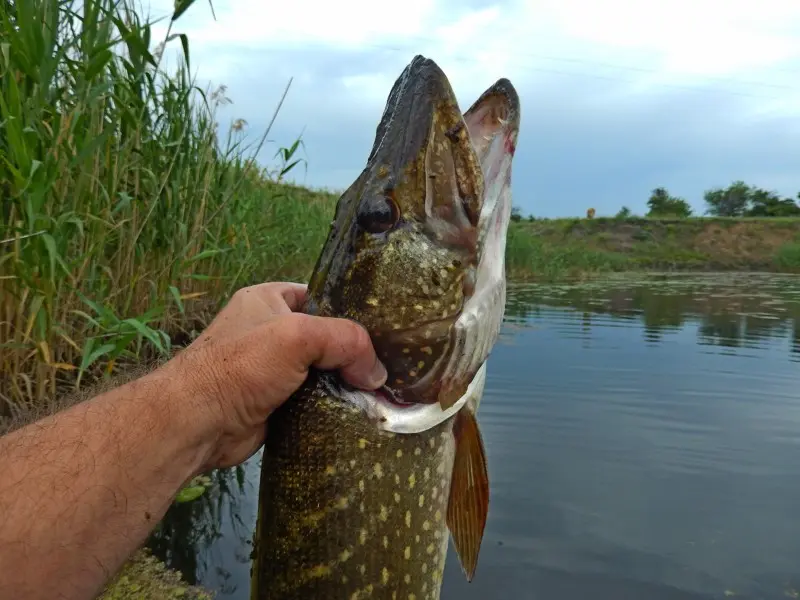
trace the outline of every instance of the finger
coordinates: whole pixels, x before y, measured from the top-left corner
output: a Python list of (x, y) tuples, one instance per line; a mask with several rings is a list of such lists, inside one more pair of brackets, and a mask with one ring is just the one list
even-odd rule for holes
[(282, 291), (282, 296), (291, 312), (296, 312), (301, 310), (307, 298), (307, 285), (295, 283), (287, 283)]
[(354, 386), (370, 390), (378, 388), (385, 383), (387, 376), (386, 369), (378, 359), (367, 331), (353, 320), (312, 316), (296, 313), (282, 320), (286, 334), (296, 342), (285, 345), (293, 354), (292, 359), (301, 363), (306, 368), (310, 366), (325, 370), (339, 370), (343, 378)]
[(246, 292), (256, 294), (259, 299), (267, 304), (273, 314), (287, 314), (291, 312), (297, 312), (302, 308), (307, 296), (307, 286), (303, 284), (288, 282), (269, 282), (258, 284), (245, 288)]

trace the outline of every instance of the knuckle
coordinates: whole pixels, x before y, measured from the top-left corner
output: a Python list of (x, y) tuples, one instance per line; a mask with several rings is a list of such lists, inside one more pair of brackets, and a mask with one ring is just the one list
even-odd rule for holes
[(311, 317), (302, 313), (290, 313), (281, 316), (277, 324), (277, 328), (280, 335), (291, 340), (303, 340), (312, 330), (310, 321)]
[(371, 350), (372, 346), (372, 342), (368, 332), (364, 327), (353, 321), (349, 321), (350, 325), (353, 331), (353, 346), (356, 353), (362, 353)]
[(366, 329), (355, 321), (347, 319), (341, 319), (342, 335), (338, 336), (344, 352), (353, 360), (371, 352), (372, 350), (372, 341)]

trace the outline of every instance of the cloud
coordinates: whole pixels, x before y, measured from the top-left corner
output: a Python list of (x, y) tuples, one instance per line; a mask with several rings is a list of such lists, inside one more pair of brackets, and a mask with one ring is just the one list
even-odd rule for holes
[(706, 75), (734, 73), (770, 65), (797, 55), (797, 34), (791, 30), (790, 24), (800, 22), (800, 8), (783, 1), (766, 0), (754, 12), (752, 3), (727, 0), (676, 0), (670, 3), (629, 0), (611, 0), (601, 3), (588, 3), (575, 0), (547, 2), (561, 32), (570, 38), (586, 40), (602, 46), (653, 53), (661, 58), (664, 75), (675, 73)]
[[(522, 124), (514, 175), (514, 200), (526, 212), (549, 216), (582, 214), (591, 205), (601, 214), (612, 214), (624, 204), (641, 213), (651, 189), (660, 185), (684, 197), (702, 213), (702, 190), (740, 179), (794, 196), (800, 188), (797, 160), (800, 154), (800, 5), (776, 0), (762, 0), (756, 10), (742, 0), (677, 0), (670, 3), (618, 0), (592, 4), (583, 0), (510, 0), (487, 4), (472, 0), (409, 0), (394, 8), (364, 1), (266, 3), (256, 0), (214, 1), (215, 22), (206, 3), (199, 1), (172, 26), (190, 37), (192, 64), (201, 82), (225, 83), (235, 103), (221, 113), (223, 119), (246, 118), (253, 136), (264, 130), (290, 76), (294, 78), (288, 99), (269, 138), (286, 146), (302, 131), (309, 159), (308, 184), (344, 189), (363, 168), (387, 95), (396, 77), (415, 53), (432, 57), (446, 71), (464, 109), (499, 77), (509, 77), (522, 96)], [(173, 3), (153, 0), (152, 15), (168, 15)], [(260, 157), (269, 162), (276, 146), (271, 144)]]

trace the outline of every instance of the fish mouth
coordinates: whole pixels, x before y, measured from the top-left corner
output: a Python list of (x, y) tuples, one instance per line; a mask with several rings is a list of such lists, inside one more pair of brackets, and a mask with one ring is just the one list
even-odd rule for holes
[(440, 404), (428, 404), (399, 402), (386, 394), (385, 388), (372, 393), (359, 390), (349, 390), (343, 393), (341, 389), (334, 390), (341, 395), (346, 395), (346, 399), (363, 410), (379, 429), (399, 434), (417, 434), (429, 430), (459, 412), (465, 406), (469, 406), (475, 413), (484, 389), (486, 377), (486, 364), (484, 363), (470, 382), (464, 394), (452, 405), (443, 409)]
[[(379, 428), (399, 433), (424, 431), (439, 424), (467, 404), (476, 410), (482, 393), (486, 361), (497, 339), (504, 316), (506, 295), (505, 256), (508, 226), (512, 208), (511, 173), (520, 125), (520, 103), (518, 94), (509, 80), (503, 78), (487, 89), (463, 115), (464, 128), (473, 156), (477, 157), (481, 174), (480, 195), (471, 206), (480, 207), (471, 230), (473, 238), (472, 264), (465, 269), (463, 305), (456, 314), (427, 323), (426, 327), (449, 328), (449, 334), (435, 364), (425, 375), (410, 386), (400, 389), (388, 384), (376, 395), (358, 398), (357, 403), (369, 407), (368, 414), (376, 415)], [(453, 219), (444, 219), (429, 204), (429, 194), (425, 203), (428, 226), (436, 235), (453, 231), (440, 226), (441, 222), (453, 223)], [(460, 220), (460, 232), (470, 231), (462, 219), (474, 220), (467, 209), (455, 217)], [(412, 338), (420, 333), (418, 327), (394, 333)], [(459, 182), (458, 168), (452, 170), (454, 181)]]

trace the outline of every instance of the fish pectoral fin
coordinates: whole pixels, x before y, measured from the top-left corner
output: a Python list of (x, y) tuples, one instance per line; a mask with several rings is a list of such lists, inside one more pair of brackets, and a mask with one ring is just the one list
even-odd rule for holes
[(476, 418), (472, 411), (465, 408), (458, 413), (454, 428), (456, 447), (447, 514), (447, 524), (453, 539), (460, 563), (469, 581), (473, 579), (488, 513), (489, 492), (488, 471), (484, 447)]

